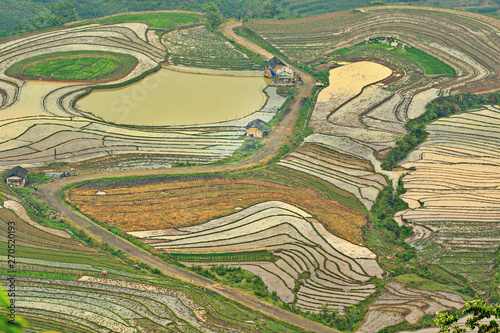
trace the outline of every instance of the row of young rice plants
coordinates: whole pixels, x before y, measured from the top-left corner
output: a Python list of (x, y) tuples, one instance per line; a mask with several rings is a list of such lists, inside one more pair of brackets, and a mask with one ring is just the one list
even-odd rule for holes
[(197, 67), (214, 69), (233, 70), (260, 70), (262, 67), (244, 53), (237, 49), (221, 35), (220, 35), (203, 26), (179, 30), (175, 30), (163, 36), (162, 40), (169, 52), (169, 62), (175, 65), (179, 65), (191, 67)]

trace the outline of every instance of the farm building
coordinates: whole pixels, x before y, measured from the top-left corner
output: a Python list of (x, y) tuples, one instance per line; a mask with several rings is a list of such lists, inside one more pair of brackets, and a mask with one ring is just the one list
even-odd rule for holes
[(261, 138), (263, 137), (265, 129), (267, 123), (261, 120), (261, 119), (257, 119), (252, 121), (246, 126), (246, 136), (250, 137)]
[(293, 70), (290, 67), (286, 66), (284, 67), (280, 67), (276, 72), (276, 82), (279, 83), (293, 83), (294, 78), (294, 74)]
[(28, 172), (29, 171), (19, 166), (17, 166), (10, 170), (9, 170), (6, 176), (6, 183), (11, 186), (14, 187), (20, 187), (24, 186)]
[(267, 61), (267, 65), (266, 67), (271, 69), (275, 71), (278, 68), (276, 67), (285, 66), (287, 65), (281, 60), (275, 56), (274, 57), (268, 60)]
[(280, 68), (287, 65), (283, 62), (283, 61), (278, 58), (274, 56), (274, 57), (266, 61), (266, 68), (264, 72), (264, 76), (270, 78), (276, 78), (276, 71)]

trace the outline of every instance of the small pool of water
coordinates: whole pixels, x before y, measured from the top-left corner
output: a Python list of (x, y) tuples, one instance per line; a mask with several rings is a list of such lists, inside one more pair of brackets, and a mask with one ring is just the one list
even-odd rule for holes
[(119, 124), (156, 126), (198, 124), (213, 123), (240, 118), (259, 110), (265, 104), (266, 98), (263, 89), (267, 86), (264, 77), (240, 77), (205, 75), (178, 72), (162, 69), (140, 81), (124, 87), (114, 89), (96, 90), (77, 102), (76, 107), (83, 111), (89, 112), (107, 121)]

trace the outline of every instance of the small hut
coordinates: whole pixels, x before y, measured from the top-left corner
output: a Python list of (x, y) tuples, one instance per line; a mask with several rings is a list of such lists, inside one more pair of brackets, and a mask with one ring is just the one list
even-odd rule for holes
[(19, 166), (17, 166), (7, 172), (6, 179), (5, 178), (6, 183), (12, 187), (22, 187), (25, 185), (27, 177), (28, 172), (29, 171)]
[(267, 123), (261, 120), (261, 119), (257, 119), (252, 121), (246, 126), (246, 136), (250, 137), (261, 138), (263, 137), (265, 129)]

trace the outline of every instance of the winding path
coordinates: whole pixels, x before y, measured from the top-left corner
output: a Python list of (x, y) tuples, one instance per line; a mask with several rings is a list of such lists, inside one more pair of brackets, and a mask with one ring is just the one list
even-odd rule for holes
[[(288, 141), (287, 137), (291, 132), (294, 122), (303, 104), (304, 97), (308, 96), (315, 83), (312, 77), (305, 73), (299, 72), (305, 84), (299, 86), (293, 98), (288, 105), (282, 119), (278, 123), (264, 142), (263, 148), (248, 158), (235, 163), (217, 166), (212, 165), (187, 168), (180, 168), (161, 170), (136, 170), (83, 175), (66, 178), (42, 185), (39, 196), (45, 200), (49, 205), (65, 215), (68, 220), (94, 237), (99, 239), (120, 250), (131, 258), (139, 260), (159, 270), (167, 276), (185, 281), (206, 288), (247, 307), (283, 321), (313, 332), (324, 333), (338, 332), (338, 331), (261, 301), (243, 292), (224, 285), (217, 284), (210, 280), (191, 272), (169, 264), (157, 258), (150, 253), (115, 235), (59, 201), (58, 194), (63, 187), (79, 182), (112, 177), (123, 177), (201, 173), (242, 170), (264, 165), (271, 159), (280, 145)], [(232, 24), (226, 27), (225, 32), (230, 31), (231, 37), (252, 50), (268, 58), (268, 52), (243, 38), (235, 34), (233, 30), (239, 24)]]

